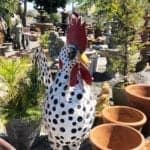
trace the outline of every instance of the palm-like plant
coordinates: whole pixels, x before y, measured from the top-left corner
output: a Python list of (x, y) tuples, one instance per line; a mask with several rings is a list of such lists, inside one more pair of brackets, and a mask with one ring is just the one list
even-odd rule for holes
[(28, 64), (29, 60), (25, 59), (22, 59), (14, 60), (1, 57), (0, 60), (0, 77), (2, 81), (6, 83), (8, 87), (12, 87), (17, 81), (27, 70), (29, 66)]
[(0, 77), (2, 81), (6, 84), (7, 88), (7, 94), (6, 96), (2, 98), (3, 102), (3, 114), (6, 114), (6, 119), (26, 118), (36, 119), (36, 117), (40, 117), (41, 113), (41, 110), (39, 104), (41, 101), (44, 91), (44, 89), (38, 81), (37, 74), (37, 70), (36, 66), (32, 65), (31, 64), (28, 59), (12, 60), (4, 58), (1, 58), (0, 61), (1, 65), (0, 66)]

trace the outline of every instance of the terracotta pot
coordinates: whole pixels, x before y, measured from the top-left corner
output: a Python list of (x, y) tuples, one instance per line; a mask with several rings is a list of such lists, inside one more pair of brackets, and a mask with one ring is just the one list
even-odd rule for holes
[(147, 120), (146, 115), (142, 112), (134, 108), (133, 108), (126, 106), (110, 106), (112, 107), (105, 108), (102, 112), (103, 122), (106, 123), (114, 123), (126, 125), (133, 127), (139, 130), (141, 130), (143, 126), (146, 122)]
[(129, 150), (129, 149), (136, 150), (140, 150), (143, 146), (145, 141), (143, 136), (140, 132), (133, 128), (128, 126), (116, 124), (110, 123), (106, 124), (100, 125), (92, 129), (90, 133), (90, 140), (92, 143), (92, 150)]
[(149, 120), (150, 118), (150, 85), (144, 84), (135, 84), (133, 85), (128, 85), (125, 89), (126, 93), (129, 103), (129, 105), (139, 109), (143, 111), (148, 117)]
[(145, 143), (141, 150), (150, 150), (150, 140), (145, 140)]

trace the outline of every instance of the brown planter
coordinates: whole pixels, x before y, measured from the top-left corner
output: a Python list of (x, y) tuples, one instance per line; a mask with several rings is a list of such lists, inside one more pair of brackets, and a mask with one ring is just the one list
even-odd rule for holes
[(126, 96), (125, 89), (123, 88), (114, 86), (112, 89), (112, 91), (113, 101), (115, 105), (124, 105), (122, 106), (127, 105), (128, 105), (127, 97)]
[(109, 124), (106, 124), (100, 125), (92, 129), (90, 133), (90, 140), (92, 143), (92, 150), (111, 150), (109, 149), (116, 150), (129, 150), (133, 149), (135, 150), (139, 150), (143, 147), (144, 143), (144, 138), (142, 134), (138, 131), (135, 129), (131, 127), (117, 124), (107, 123)]
[(134, 108), (133, 108), (126, 106), (110, 106), (112, 107), (105, 108), (102, 112), (103, 122), (106, 123), (115, 123), (119, 124), (126, 125), (133, 127), (136, 129), (141, 130), (143, 126), (146, 122), (147, 120), (146, 115), (142, 112)]
[(30, 120), (26, 120), (16, 119), (15, 120), (11, 120), (11, 121), (7, 123), (6, 128), (7, 133), (9, 138), (15, 146), (17, 150), (29, 150), (31, 147), (36, 137), (39, 136), (40, 132), (40, 121), (36, 120), (38, 121), (36, 122)]
[(129, 105), (139, 109), (145, 113), (148, 117), (149, 120), (150, 118), (150, 85), (142, 84), (136, 84), (132, 85), (128, 85), (125, 89), (129, 103)]

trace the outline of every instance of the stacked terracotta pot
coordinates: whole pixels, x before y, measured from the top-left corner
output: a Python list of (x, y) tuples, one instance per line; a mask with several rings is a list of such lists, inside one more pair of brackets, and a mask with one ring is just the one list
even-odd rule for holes
[(137, 109), (131, 107), (125, 106), (113, 106), (105, 108), (102, 112), (102, 116), (103, 122), (104, 124), (98, 126), (92, 129), (90, 133), (90, 139), (92, 143), (92, 149), (95, 150), (111, 150), (109, 149), (116, 150), (128, 150), (132, 149), (136, 150), (140, 150), (144, 147), (145, 141), (144, 137), (140, 132), (142, 129), (147, 120), (146, 115), (141, 111)]

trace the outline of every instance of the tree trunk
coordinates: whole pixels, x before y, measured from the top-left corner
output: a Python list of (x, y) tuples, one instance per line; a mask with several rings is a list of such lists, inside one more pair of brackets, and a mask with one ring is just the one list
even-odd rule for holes
[(129, 57), (128, 48), (127, 41), (124, 46), (124, 76), (126, 77), (128, 73), (128, 62), (129, 64), (128, 60), (129, 62)]
[(23, 26), (26, 26), (26, 20), (27, 8), (27, 0), (24, 0), (24, 8), (23, 17), (23, 21), (22, 19)]

